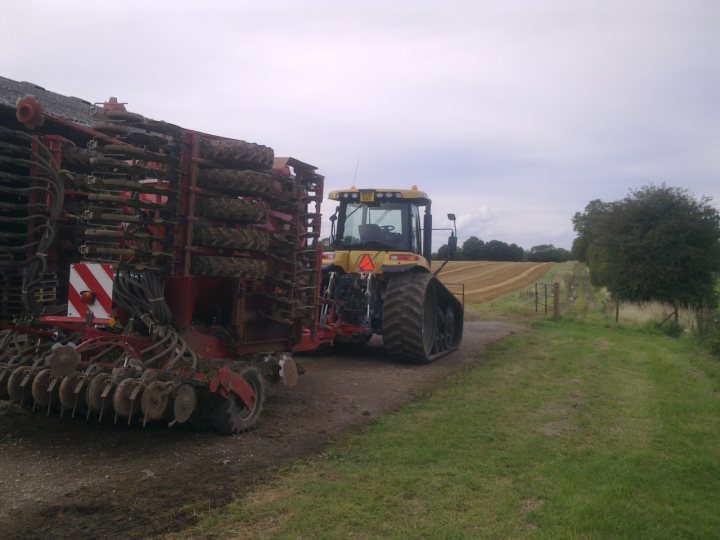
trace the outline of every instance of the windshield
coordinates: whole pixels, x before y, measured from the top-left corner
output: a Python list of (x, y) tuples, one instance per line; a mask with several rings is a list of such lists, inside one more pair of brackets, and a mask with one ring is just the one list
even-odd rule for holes
[(369, 248), (406, 250), (410, 248), (409, 219), (409, 205), (405, 203), (387, 203), (371, 206), (359, 203), (348, 203), (341, 206), (336, 246), (342, 248)]

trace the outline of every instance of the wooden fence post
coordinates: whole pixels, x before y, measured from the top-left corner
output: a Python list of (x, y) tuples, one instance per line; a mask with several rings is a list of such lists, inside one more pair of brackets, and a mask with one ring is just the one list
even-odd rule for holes
[(553, 315), (554, 319), (559, 319), (560, 315), (560, 286), (558, 282), (553, 283)]

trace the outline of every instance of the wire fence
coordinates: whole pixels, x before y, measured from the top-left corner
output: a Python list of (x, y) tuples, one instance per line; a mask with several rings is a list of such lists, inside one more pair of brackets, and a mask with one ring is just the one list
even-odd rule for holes
[(549, 311), (553, 318), (557, 319), (560, 315), (560, 287), (559, 283), (543, 283), (535, 282), (535, 311), (540, 312), (541, 307), (544, 311), (544, 314), (547, 318)]

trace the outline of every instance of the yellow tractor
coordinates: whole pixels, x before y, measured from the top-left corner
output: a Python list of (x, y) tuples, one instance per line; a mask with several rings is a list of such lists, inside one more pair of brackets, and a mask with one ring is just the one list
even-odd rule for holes
[[(399, 360), (425, 364), (457, 349), (462, 337), (464, 304), (431, 271), (432, 227), (431, 201), (426, 193), (414, 189), (350, 189), (330, 192), (329, 199), (340, 202), (332, 216), (331, 249), (323, 254), (323, 305), (320, 325), (335, 328), (334, 346), (345, 348), (363, 345), (375, 334), (381, 335), (388, 355)], [(449, 246), (452, 255), (457, 245), (456, 230), (451, 229)], [(447, 217), (454, 222), (454, 214)]]

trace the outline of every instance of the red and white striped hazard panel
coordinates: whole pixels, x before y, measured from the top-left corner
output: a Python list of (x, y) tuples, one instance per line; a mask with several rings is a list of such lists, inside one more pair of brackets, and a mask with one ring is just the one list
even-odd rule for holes
[(94, 317), (105, 319), (110, 318), (112, 311), (112, 299), (114, 276), (114, 268), (112, 264), (90, 263), (79, 263), (71, 265), (68, 295), (68, 317), (86, 317), (90, 311)]

